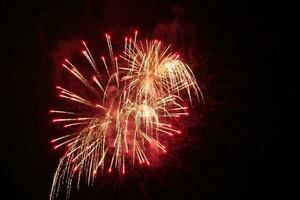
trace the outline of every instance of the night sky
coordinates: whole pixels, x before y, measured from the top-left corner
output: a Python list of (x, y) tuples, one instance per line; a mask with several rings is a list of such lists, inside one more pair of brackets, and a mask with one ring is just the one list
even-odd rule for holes
[(159, 167), (149, 169), (138, 167), (121, 177), (116, 174), (100, 176), (93, 187), (86, 187), (83, 183), (81, 191), (71, 193), (71, 199), (83, 199), (87, 200), (104, 199), (211, 199), (235, 198), (241, 199), (271, 196), (277, 188), (271, 167), (269, 162), (276, 156), (272, 154), (273, 138), (278, 136), (270, 128), (273, 110), (272, 97), (274, 88), (272, 74), (273, 65), (279, 50), (277, 27), (278, 18), (274, 17), (275, 10), (268, 4), (248, 2), (232, 3), (225, 1), (160, 1), (114, 0), (98, 1), (94, 0), (78, 1), (29, 1), (15, 2), (1, 0), (2, 42), (1, 74), (4, 84), (1, 84), (3, 118), (1, 134), (1, 187), (1, 195), (9, 195), (7, 199), (40, 200), (48, 198), (54, 174), (62, 151), (54, 151), (49, 141), (64, 132), (50, 122), (49, 110), (58, 100), (54, 85), (64, 82), (60, 65), (63, 58), (80, 51), (80, 40), (85, 38), (95, 52), (103, 52), (104, 32), (110, 32), (116, 45), (122, 42), (125, 35), (137, 28), (141, 34), (140, 38), (157, 38), (174, 44), (173, 48), (181, 53), (183, 58), (193, 69), (204, 94), (206, 102), (201, 102), (192, 110), (190, 119), (185, 119), (184, 135), (172, 139), (170, 153), (163, 157)]

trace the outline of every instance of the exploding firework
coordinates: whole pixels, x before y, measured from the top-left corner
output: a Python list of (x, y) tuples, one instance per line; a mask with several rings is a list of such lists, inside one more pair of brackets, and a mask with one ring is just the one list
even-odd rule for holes
[[(125, 37), (124, 49), (121, 56), (115, 57), (114, 55), (110, 35), (105, 35), (108, 47), (109, 59), (102, 58), (96, 63), (86, 43), (82, 41), (83, 49), (82, 53), (94, 72), (92, 79), (86, 78), (72, 62), (66, 59), (62, 65), (65, 69), (80, 81), (95, 98), (89, 99), (61, 86), (56, 86), (60, 97), (73, 103), (82, 104), (84, 110), (76, 111), (59, 109), (49, 110), (58, 117), (51, 121), (55, 123), (62, 123), (65, 128), (76, 127), (76, 132), (52, 140), (55, 149), (65, 146), (65, 152), (60, 161), (54, 177), (50, 198), (55, 200), (62, 185), (66, 185), (68, 198), (70, 194), (72, 185), (76, 178), (78, 188), (82, 178), (89, 185), (93, 183), (98, 171), (106, 171), (110, 172), (114, 169), (124, 175), (127, 165), (137, 163), (150, 165), (149, 156), (154, 148), (163, 153), (167, 153), (167, 148), (163, 145), (163, 140), (181, 132), (172, 126), (172, 119), (185, 115), (189, 115), (184, 100), (180, 95), (186, 93), (191, 104), (193, 94), (199, 99), (203, 98), (200, 89), (190, 68), (179, 59), (179, 54), (169, 52), (170, 46), (164, 47), (160, 41), (155, 40), (137, 41), (137, 31), (135, 31), (134, 39)], [(105, 74), (100, 73), (99, 62), (104, 70)], [(85, 110), (94, 110), (90, 114)]]

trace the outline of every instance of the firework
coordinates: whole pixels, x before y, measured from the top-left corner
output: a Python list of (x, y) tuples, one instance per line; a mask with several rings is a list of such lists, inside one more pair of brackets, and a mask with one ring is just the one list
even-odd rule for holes
[[(62, 124), (67, 128), (77, 128), (75, 132), (52, 140), (55, 149), (65, 146), (65, 152), (60, 161), (54, 177), (50, 198), (55, 200), (62, 185), (66, 185), (68, 198), (71, 191), (72, 183), (77, 181), (78, 189), (82, 178), (88, 185), (93, 184), (98, 172), (107, 171), (109, 173), (114, 169), (124, 175), (127, 165), (137, 163), (151, 165), (148, 157), (153, 147), (164, 153), (168, 150), (163, 144), (162, 138), (182, 133), (171, 125), (172, 119), (184, 115), (189, 115), (181, 94), (186, 93), (189, 97), (190, 104), (192, 101), (192, 95), (203, 97), (195, 78), (189, 66), (181, 61), (178, 54), (169, 52), (170, 46), (164, 47), (160, 41), (155, 40), (137, 41), (137, 30), (133, 39), (125, 37), (124, 49), (121, 56), (115, 57), (113, 50), (110, 35), (105, 35), (108, 47), (109, 59), (102, 57), (96, 63), (86, 43), (82, 41), (84, 49), (82, 53), (94, 72), (92, 79), (86, 78), (72, 62), (66, 59), (62, 65), (69, 73), (78, 79), (95, 97), (91, 99), (79, 95), (73, 91), (60, 86), (56, 87), (61, 98), (71, 102), (80, 104), (95, 111), (87, 114), (86, 110), (76, 111), (57, 109), (49, 111), (57, 116), (52, 122)], [(101, 67), (105, 70), (105, 74), (100, 72)], [(107, 76), (105, 82), (103, 76)]]

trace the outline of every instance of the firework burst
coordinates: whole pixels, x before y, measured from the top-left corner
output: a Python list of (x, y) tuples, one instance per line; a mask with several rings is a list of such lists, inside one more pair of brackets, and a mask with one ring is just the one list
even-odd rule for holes
[[(78, 188), (82, 178), (89, 185), (93, 183), (98, 171), (102, 172), (107, 170), (109, 174), (114, 168), (124, 175), (127, 165), (137, 163), (151, 165), (148, 157), (153, 147), (164, 153), (168, 152), (161, 139), (182, 133), (172, 126), (172, 119), (185, 115), (189, 115), (184, 100), (180, 95), (184, 93), (188, 94), (190, 103), (192, 103), (192, 95), (203, 98), (199, 87), (189, 66), (181, 61), (178, 54), (169, 52), (170, 46), (164, 47), (160, 41), (155, 40), (137, 41), (137, 31), (135, 31), (134, 39), (125, 37), (124, 49), (121, 56), (115, 57), (114, 55), (110, 35), (105, 35), (108, 47), (109, 59), (102, 57), (96, 63), (85, 41), (81, 41), (84, 48), (82, 53), (95, 73), (91, 80), (85, 77), (71, 61), (65, 59), (62, 66), (82, 83), (95, 97), (91, 100), (61, 86), (56, 86), (60, 97), (73, 103), (81, 104), (95, 111), (88, 115), (85, 110), (77, 111), (64, 110), (60, 109), (49, 111), (57, 117), (51, 122), (63, 124), (65, 128), (71, 127), (76, 128), (75, 132), (52, 140), (55, 149), (65, 146), (65, 152), (60, 161), (54, 177), (50, 198), (55, 200), (62, 185), (66, 185), (68, 198), (71, 191), (72, 183), (77, 181)], [(106, 82), (100, 72), (99, 62), (105, 70)]]

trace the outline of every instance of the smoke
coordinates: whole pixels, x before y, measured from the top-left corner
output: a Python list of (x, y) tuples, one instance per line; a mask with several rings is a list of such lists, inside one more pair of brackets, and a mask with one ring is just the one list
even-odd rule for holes
[(80, 44), (80, 40), (76, 38), (72, 38), (68, 40), (60, 40), (58, 41), (56, 46), (53, 50), (49, 52), (49, 57), (53, 58), (52, 59), (53, 65), (53, 78), (55, 83), (60, 83), (63, 81), (68, 83), (72, 83), (73, 77), (66, 73), (64, 73), (65, 71), (62, 66), (62, 64), (65, 58), (70, 58), (80, 53), (81, 48), (82, 50), (82, 45)]

